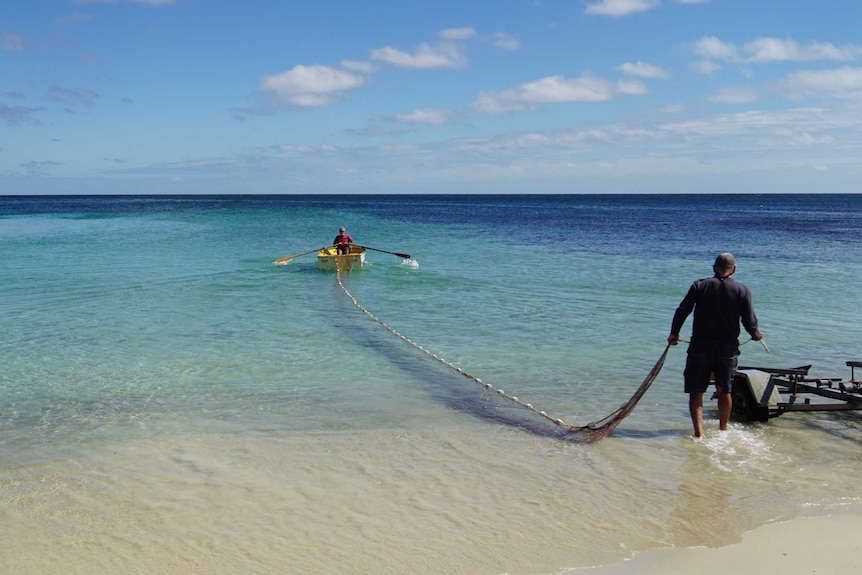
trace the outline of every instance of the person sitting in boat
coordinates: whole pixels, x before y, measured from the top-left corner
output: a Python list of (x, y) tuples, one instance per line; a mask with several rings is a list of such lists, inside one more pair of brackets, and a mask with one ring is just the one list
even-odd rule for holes
[(337, 254), (350, 254), (350, 245), (354, 243), (353, 237), (346, 233), (345, 227), (341, 227), (339, 230), (339, 234), (332, 243), (336, 246)]

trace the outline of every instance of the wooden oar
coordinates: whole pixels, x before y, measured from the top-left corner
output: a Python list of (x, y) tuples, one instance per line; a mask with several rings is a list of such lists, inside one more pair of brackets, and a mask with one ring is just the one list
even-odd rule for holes
[(300, 253), (275, 260), (274, 264), (279, 265), (285, 265), (291, 260), (295, 258), (325, 249), (330, 246), (325, 246), (320, 248), (319, 248)]
[(360, 248), (391, 254), (395, 255), (404, 259), (410, 259), (410, 255), (402, 253), (394, 252), (389, 251), (355, 244), (350, 244)]

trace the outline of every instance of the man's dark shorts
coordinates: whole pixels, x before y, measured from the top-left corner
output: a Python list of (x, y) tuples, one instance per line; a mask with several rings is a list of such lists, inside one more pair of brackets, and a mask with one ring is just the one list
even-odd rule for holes
[(710, 375), (715, 374), (715, 384), (719, 391), (730, 392), (733, 377), (737, 368), (739, 351), (738, 345), (715, 342), (696, 342), (689, 345), (684, 377), (686, 393), (704, 393), (707, 389), (710, 382)]

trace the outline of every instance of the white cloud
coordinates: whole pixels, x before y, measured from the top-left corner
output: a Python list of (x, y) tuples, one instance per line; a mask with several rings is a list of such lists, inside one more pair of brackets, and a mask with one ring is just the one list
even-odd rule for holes
[(338, 148), (334, 146), (325, 144), (316, 146), (304, 145), (295, 145), (286, 144), (276, 147), (280, 151), (290, 153), (297, 153), (310, 154), (323, 152), (326, 153), (337, 152)]
[(758, 91), (754, 89), (742, 87), (726, 87), (718, 90), (709, 98), (712, 102), (727, 104), (745, 104), (755, 102), (758, 98)]
[(862, 48), (855, 46), (838, 47), (830, 43), (821, 43), (813, 42), (803, 46), (791, 39), (782, 40), (774, 38), (765, 37), (756, 39), (745, 44), (743, 48), (747, 55), (745, 62), (796, 61), (827, 60), (840, 61), (849, 61), (862, 54)]
[(413, 55), (401, 50), (388, 46), (371, 51), (371, 58), (402, 68), (424, 69), (445, 68), (461, 68), (466, 66), (466, 59), (458, 46), (450, 43), (442, 43), (437, 45), (421, 44)]
[(736, 58), (737, 50), (735, 46), (723, 42), (716, 37), (712, 36), (708, 36), (697, 41), (694, 46), (695, 53), (702, 57), (709, 59), (714, 59), (727, 60)]
[[(843, 130), (857, 133), (862, 124), (862, 117), (857, 111), (821, 108), (799, 108), (774, 112), (760, 111), (749, 111), (696, 120), (661, 124), (655, 126), (659, 132), (665, 132), (676, 137), (717, 139), (722, 138), (730, 138), (729, 145), (733, 145), (740, 136), (761, 139), (772, 138), (777, 145), (796, 145), (802, 143), (820, 142), (825, 143), (833, 140), (831, 133)], [(792, 139), (787, 139), (787, 134), (799, 135)]]
[(650, 92), (648, 89), (642, 82), (635, 80), (630, 80), (628, 81), (623, 81), (617, 82), (616, 87), (618, 93), (626, 95), (644, 95)]
[(809, 71), (802, 71), (791, 74), (783, 83), (787, 93), (792, 96), (801, 97), (820, 97), (824, 96), (845, 99), (855, 99), (862, 100), (862, 68), (843, 67), (838, 69)]
[(364, 61), (343, 60), (340, 65), (343, 69), (367, 75), (373, 73), (376, 68), (372, 63)]
[(442, 30), (438, 34), (439, 37), (446, 40), (468, 40), (476, 37), (477, 33), (475, 29), (471, 27), (463, 27), (461, 28), (451, 28)]
[(839, 47), (831, 43), (813, 42), (806, 44), (801, 44), (791, 39), (782, 39), (767, 37), (761, 37), (746, 43), (741, 48), (722, 41), (714, 36), (707, 36), (697, 41), (694, 45), (694, 52), (703, 58), (748, 63), (794, 61), (798, 62), (805, 61), (825, 60), (830, 61), (851, 61), (862, 55), (862, 47), (854, 45), (847, 45)]
[(415, 124), (438, 125), (448, 124), (451, 121), (453, 114), (452, 110), (425, 108), (416, 110), (406, 114), (395, 115), (395, 121)]
[(639, 61), (632, 63), (625, 63), (616, 68), (625, 74), (644, 78), (664, 78), (668, 75), (662, 68)]
[(624, 17), (635, 13), (648, 11), (660, 7), (660, 0), (601, 0), (597, 3), (587, 4), (584, 13), (604, 16), (617, 17)]
[(588, 76), (572, 79), (559, 76), (546, 77), (530, 83), (522, 84), (517, 91), (523, 96), (526, 101), (551, 103), (560, 102), (583, 101), (589, 102), (604, 101), (610, 99), (613, 95), (606, 81)]
[(692, 71), (700, 74), (709, 75), (721, 69), (722, 67), (721, 65), (709, 60), (702, 60), (692, 64), (690, 67)]
[(498, 114), (531, 109), (538, 104), (573, 102), (600, 102), (612, 99), (615, 93), (614, 89), (607, 81), (586, 75), (576, 78), (568, 78), (558, 75), (539, 79), (533, 82), (521, 84), (510, 90), (482, 93), (472, 107), (475, 112), (486, 114)]
[(503, 50), (511, 51), (515, 51), (519, 50), (521, 46), (519, 41), (515, 37), (508, 33), (504, 32), (496, 32), (493, 37), (493, 42), (494, 46)]
[(307, 66), (299, 65), (288, 71), (264, 77), (261, 83), (261, 89), (272, 92), (278, 96), (283, 102), (300, 107), (312, 107), (328, 105), (340, 98), (344, 92), (363, 86), (366, 82), (366, 77), (351, 72), (319, 65)]

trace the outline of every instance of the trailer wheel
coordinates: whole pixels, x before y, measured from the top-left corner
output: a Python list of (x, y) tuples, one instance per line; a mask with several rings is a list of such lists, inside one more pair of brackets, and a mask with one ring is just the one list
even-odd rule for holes
[(733, 387), (731, 393), (733, 400), (733, 410), (731, 414), (736, 419), (740, 421), (765, 421), (761, 416), (759, 412), (761, 411), (748, 384), (744, 379), (738, 377), (733, 379)]
[(767, 421), (769, 416), (768, 408), (759, 406), (747, 381), (743, 378), (737, 377), (734, 378), (732, 389), (732, 415), (736, 420), (743, 421)]
[(753, 402), (753, 397), (750, 390), (740, 391), (738, 387), (748, 387), (743, 385), (744, 386), (734, 386), (734, 390), (732, 393), (732, 415), (734, 419), (741, 421), (751, 421), (753, 416), (751, 403)]

